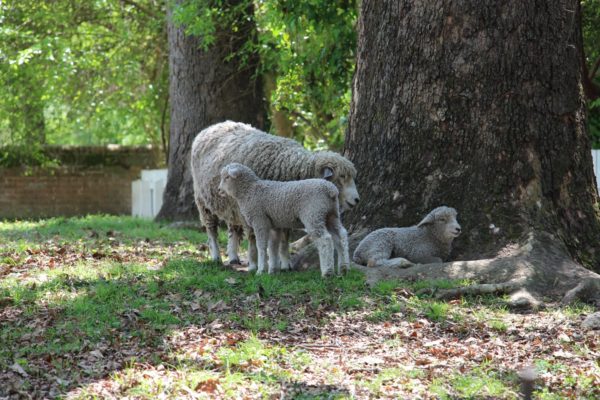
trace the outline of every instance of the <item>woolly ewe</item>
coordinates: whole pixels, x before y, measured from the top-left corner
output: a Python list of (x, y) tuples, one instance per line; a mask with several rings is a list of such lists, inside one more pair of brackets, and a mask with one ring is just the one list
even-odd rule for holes
[[(227, 222), (229, 238), (227, 248), (227, 253), (230, 263), (239, 263), (238, 248), (242, 237), (244, 224), (238, 205), (230, 196), (219, 196), (218, 187), (222, 168), (228, 164), (235, 162), (243, 164), (252, 169), (260, 178), (279, 181), (289, 181), (313, 178), (324, 178), (332, 182), (339, 191), (339, 203), (343, 209), (349, 209), (357, 204), (359, 197), (354, 180), (356, 171), (352, 163), (341, 155), (327, 151), (310, 152), (293, 140), (274, 136), (256, 129), (246, 124), (227, 121), (209, 127), (199, 133), (193, 143), (191, 154), (191, 168), (194, 185), (194, 198), (200, 214), (200, 218), (207, 231), (212, 260), (221, 261), (217, 239), (217, 230), (219, 219)], [(256, 246), (252, 232), (246, 232), (248, 236), (249, 269), (256, 269)], [(281, 241), (282, 258), (287, 257), (288, 245), (286, 239)], [(284, 260), (282, 268), (286, 267)]]

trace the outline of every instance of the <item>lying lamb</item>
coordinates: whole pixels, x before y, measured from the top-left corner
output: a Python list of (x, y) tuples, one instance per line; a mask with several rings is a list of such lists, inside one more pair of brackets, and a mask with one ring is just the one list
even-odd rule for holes
[(269, 259), (268, 272), (273, 273), (279, 268), (278, 247), (282, 232), (288, 229), (304, 227), (306, 232), (316, 241), (319, 253), (322, 276), (332, 275), (334, 267), (334, 246), (338, 253), (338, 274), (347, 269), (349, 264), (349, 254), (347, 232), (340, 222), (337, 187), (324, 179), (310, 179), (286, 182), (262, 180), (249, 168), (236, 162), (222, 168), (219, 190), (235, 199), (245, 220), (255, 233), (258, 256), (258, 273), (264, 273), (266, 266), (267, 243), (269, 248)]
[[(217, 229), (219, 220), (225, 221), (228, 227), (229, 237), (227, 247), (227, 253), (230, 263), (239, 263), (238, 248), (242, 237), (244, 224), (237, 204), (230, 196), (219, 196), (218, 187), (222, 168), (231, 163), (238, 163), (248, 166), (262, 179), (281, 181), (290, 181), (314, 178), (323, 178), (333, 183), (339, 191), (339, 202), (342, 210), (351, 208), (358, 203), (359, 197), (355, 183), (356, 171), (352, 163), (341, 155), (328, 151), (311, 152), (294, 140), (279, 137), (265, 133), (246, 124), (229, 121), (225, 121), (211, 126), (200, 132), (194, 140), (191, 153), (191, 169), (194, 185), (194, 198), (200, 214), (200, 218), (207, 231), (212, 259), (221, 262), (217, 238)], [(252, 233), (248, 232), (248, 246), (249, 268), (256, 269), (256, 247)], [(281, 239), (282, 269), (288, 264), (289, 252), (287, 240)]]
[(416, 226), (397, 228), (384, 228), (373, 231), (360, 242), (353, 255), (353, 259), (356, 263), (373, 267), (406, 267), (416, 263), (436, 263), (447, 259), (450, 254), (452, 242), (461, 233), (461, 228), (456, 219), (457, 213), (454, 208), (442, 206), (433, 210)]

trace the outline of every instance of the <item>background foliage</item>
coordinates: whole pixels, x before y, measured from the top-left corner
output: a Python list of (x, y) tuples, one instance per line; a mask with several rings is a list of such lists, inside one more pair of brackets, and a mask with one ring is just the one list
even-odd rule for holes
[(125, 145), (159, 143), (167, 93), (168, 68), (164, 18), (164, 3), (160, 0), (138, 0), (134, 2), (115, 0), (69, 1), (9, 0), (0, 2), (0, 91), (4, 94), (0, 98), (0, 143), (7, 145), (39, 144), (43, 143), (81, 145), (116, 143)]
[[(126, 145), (154, 144), (163, 145), (168, 134), (168, 51), (166, 37), (166, 6), (173, 7), (175, 20), (189, 33), (200, 37), (203, 46), (211, 46), (216, 24), (236, 24), (230, 18), (232, 7), (245, 7), (252, 1), (258, 30), (258, 42), (251, 42), (240, 52), (229, 57), (245, 57), (252, 52), (259, 52), (261, 60), (259, 71), (264, 81), (271, 117), (271, 131), (284, 136), (292, 136), (312, 148), (324, 147), (341, 148), (347, 123), (355, 56), (357, 0), (184, 0), (177, 2), (157, 0), (92, 0), (88, 1), (54, 0), (4, 0), (0, 5), (0, 145), (21, 146), (15, 154), (35, 154), (41, 144), (96, 145), (111, 143)], [(583, 34), (588, 66), (591, 70), (600, 56), (600, 0), (583, 0)], [(590, 130), (595, 146), (600, 148), (600, 100), (590, 101)], [(597, 73), (594, 81), (600, 84)]]
[[(582, 27), (584, 47), (587, 64), (591, 72), (600, 62), (600, 0), (582, 0)], [(590, 134), (595, 148), (600, 148), (600, 98), (589, 101), (589, 111), (588, 118)], [(593, 82), (600, 87), (600, 75), (597, 68), (592, 78)]]

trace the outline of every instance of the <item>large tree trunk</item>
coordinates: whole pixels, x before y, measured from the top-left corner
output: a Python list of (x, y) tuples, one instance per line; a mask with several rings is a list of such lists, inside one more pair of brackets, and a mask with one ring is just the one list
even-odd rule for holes
[(349, 130), (344, 153), (357, 165), (362, 204), (348, 219), (353, 230), (391, 225), (415, 224), (429, 210), (443, 203), (457, 208), (465, 233), (456, 242), (456, 257), (471, 259), (493, 256), (508, 243), (520, 241), (532, 228), (551, 232), (567, 244), (574, 257), (597, 269), (600, 258), (600, 226), (597, 192), (593, 173), (589, 139), (585, 127), (585, 108), (576, 45), (579, 29), (576, 16), (576, 3), (570, 8), (561, 2), (529, 1), (505, 1), (486, 4), (471, 0), (441, 2), (430, 0), (421, 2), (403, 1), (363, 2), (359, 25), (359, 46)]
[[(349, 127), (344, 152), (357, 166), (361, 205), (344, 217), (346, 224), (354, 234), (350, 243), (355, 245), (366, 232), (384, 226), (404, 226), (416, 224), (430, 209), (443, 204), (457, 208), (464, 234), (455, 240), (454, 260), (471, 260), (391, 270), (361, 267), (369, 281), (384, 279), (469, 278), (479, 283), (452, 293), (511, 292), (516, 302), (536, 303), (535, 298), (563, 296), (566, 303), (578, 298), (600, 301), (600, 276), (582, 267), (578, 262), (600, 271), (600, 236), (599, 201), (593, 173), (589, 139), (585, 127), (585, 108), (576, 43), (579, 32), (575, 3), (515, 0), (483, 3), (475, 0), (446, 1), (364, 0), (358, 23), (359, 40)], [(297, 264), (310, 258), (308, 250), (298, 255)]]
[(185, 29), (174, 24), (169, 10), (168, 29), (170, 80), (169, 94), (171, 103), (169, 153), (169, 169), (163, 204), (157, 218), (161, 219), (178, 220), (190, 219), (197, 216), (197, 210), (193, 200), (193, 191), (189, 156), (193, 140), (198, 132), (209, 125), (228, 119), (249, 123), (260, 128), (263, 126), (265, 111), (263, 105), (262, 86), (255, 74), (258, 61), (257, 56), (250, 56), (243, 65), (241, 57), (226, 58), (239, 51), (248, 40), (255, 40), (256, 31), (253, 15), (252, 3), (248, 1), (248, 7), (244, 10), (234, 7), (244, 0), (229, 0), (223, 7), (226, 12), (244, 12), (239, 17), (237, 26), (217, 26), (215, 43), (206, 51), (201, 48), (199, 38), (183, 34)]

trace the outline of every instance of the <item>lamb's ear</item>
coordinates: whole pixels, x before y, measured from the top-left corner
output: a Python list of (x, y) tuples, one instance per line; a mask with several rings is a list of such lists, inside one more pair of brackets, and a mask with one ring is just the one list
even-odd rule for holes
[(417, 226), (419, 227), (424, 226), (431, 224), (433, 224), (435, 221), (435, 216), (433, 213), (429, 213)]
[(230, 166), (228, 169), (228, 175), (233, 178), (235, 179), (239, 177), (242, 171), (240, 170), (242, 169), (236, 166)]
[(332, 179), (334, 174), (332, 168), (328, 167), (325, 167), (323, 171), (323, 179), (330, 180)]

